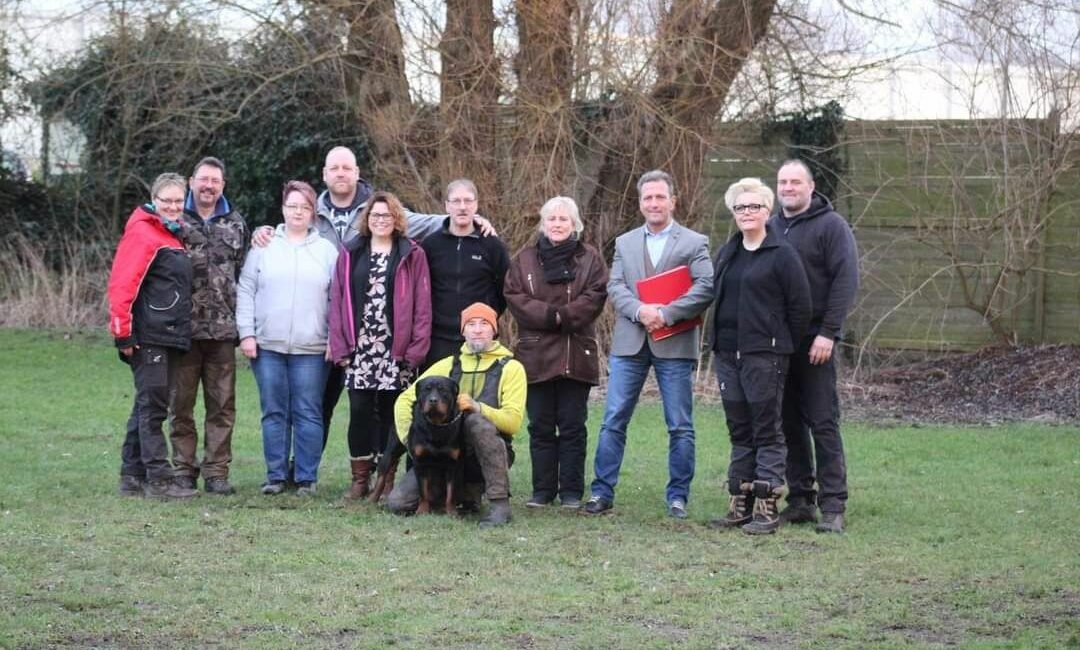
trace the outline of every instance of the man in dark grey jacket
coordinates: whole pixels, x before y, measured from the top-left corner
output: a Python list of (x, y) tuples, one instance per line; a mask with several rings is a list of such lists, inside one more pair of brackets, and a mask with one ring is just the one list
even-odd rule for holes
[[(843, 323), (853, 303), (858, 286), (858, 253), (851, 227), (833, 208), (827, 198), (816, 192), (811, 171), (802, 160), (788, 160), (778, 170), (777, 189), (781, 210), (771, 218), (770, 226), (785, 237), (800, 255), (810, 284), (813, 311), (809, 331), (791, 359), (783, 403), (783, 428), (788, 448), (787, 466), (788, 506), (779, 516), (788, 523), (816, 522), (818, 506), (823, 518), (816, 528), (820, 532), (842, 532), (847, 498), (846, 461), (839, 425), (840, 414), (836, 387), (835, 344), (841, 337)], [(817, 489), (815, 493), (815, 456)]]

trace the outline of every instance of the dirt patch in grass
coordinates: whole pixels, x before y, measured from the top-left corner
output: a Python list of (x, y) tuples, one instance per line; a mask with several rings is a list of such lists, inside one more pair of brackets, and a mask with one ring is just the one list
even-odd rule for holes
[(1080, 346), (1058, 345), (1021, 348), (989, 348), (974, 353), (950, 356), (883, 369), (863, 378), (841, 381), (841, 398), (846, 414), (857, 419), (875, 421), (990, 424), (1014, 421), (1033, 421), (1062, 424), (1080, 422)]

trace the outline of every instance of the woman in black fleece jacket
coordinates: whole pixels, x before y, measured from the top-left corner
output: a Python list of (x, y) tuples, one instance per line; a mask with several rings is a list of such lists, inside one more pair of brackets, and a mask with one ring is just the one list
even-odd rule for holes
[(741, 527), (748, 535), (773, 533), (779, 525), (777, 502), (784, 488), (786, 447), (781, 429), (781, 405), (788, 360), (805, 333), (811, 314), (810, 287), (798, 254), (766, 225), (773, 205), (774, 193), (758, 179), (744, 178), (731, 186), (724, 197), (739, 230), (718, 253), (714, 261), (715, 298), (711, 345), (732, 448), (728, 473), (729, 507), (727, 514), (711, 523), (718, 527)]

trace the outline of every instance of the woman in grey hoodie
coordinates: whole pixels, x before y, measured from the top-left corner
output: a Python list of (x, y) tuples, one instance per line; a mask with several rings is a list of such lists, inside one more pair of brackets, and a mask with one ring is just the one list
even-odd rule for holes
[(246, 259), (238, 285), (237, 317), (241, 351), (250, 359), (260, 394), (264, 456), (267, 466), (267, 478), (262, 494), (275, 495), (284, 491), (290, 451), (295, 459), (295, 477), (298, 495), (314, 495), (322, 452), (322, 399), (328, 367), (326, 363), (330, 282), (338, 253), (336, 246), (320, 236), (313, 225), (317, 196), (311, 186), (301, 181), (288, 181), (283, 192), (284, 223), (278, 226), (270, 244), (266, 248), (252, 247)]

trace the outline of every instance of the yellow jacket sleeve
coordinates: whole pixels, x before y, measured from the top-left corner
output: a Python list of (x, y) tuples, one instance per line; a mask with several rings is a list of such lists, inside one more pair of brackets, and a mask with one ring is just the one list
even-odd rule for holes
[(404, 444), (412, 421), (412, 413), (416, 398), (415, 386), (418, 381), (429, 376), (448, 376), (452, 366), (452, 356), (439, 361), (434, 364), (403, 391), (395, 401), (394, 414), (397, 435)]
[(500, 408), (496, 409), (487, 405), (481, 406), (481, 413), (495, 425), (499, 432), (509, 436), (515, 435), (521, 427), (524, 416), (527, 393), (527, 376), (523, 365), (516, 360), (512, 360), (503, 368), (499, 391), (499, 398)]

